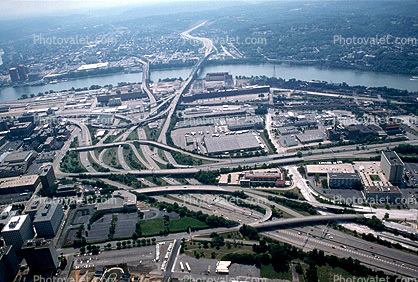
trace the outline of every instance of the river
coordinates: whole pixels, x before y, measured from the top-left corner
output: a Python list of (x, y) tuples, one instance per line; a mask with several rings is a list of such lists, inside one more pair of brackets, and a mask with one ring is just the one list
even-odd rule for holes
[[(294, 78), (308, 81), (312, 79), (336, 83), (345, 82), (350, 85), (379, 86), (386, 86), (391, 88), (404, 89), (411, 91), (418, 91), (418, 79), (414, 79), (413, 76), (378, 73), (361, 71), (334, 69), (324, 69), (308, 66), (292, 66), (285, 64), (275, 66), (276, 77), (280, 77), (286, 79)], [(88, 87), (94, 84), (102, 86), (108, 84), (117, 85), (118, 82), (141, 82), (142, 78), (142, 73), (122, 73), (105, 76), (85, 78), (41, 86), (23, 87), (16, 88), (8, 87), (0, 89), (0, 102), (16, 100), (24, 94), (30, 95), (51, 90), (58, 91), (70, 89), (71, 87), (78, 88)], [(230, 65), (208, 66), (203, 68), (199, 73), (200, 78), (204, 77), (207, 72), (228, 72), (235, 76), (259, 76), (264, 75), (269, 77), (273, 76), (274, 70), (274, 65), (270, 64), (254, 64), (250, 65)], [(180, 69), (158, 70), (151, 70), (151, 80), (155, 81), (166, 78), (181, 77), (184, 79), (190, 74), (191, 68), (178, 68)]]

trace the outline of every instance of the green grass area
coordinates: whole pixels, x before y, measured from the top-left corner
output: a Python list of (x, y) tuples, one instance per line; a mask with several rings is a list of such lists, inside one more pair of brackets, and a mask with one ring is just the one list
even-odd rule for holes
[(260, 137), (262, 137), (269, 150), (268, 154), (273, 154), (275, 153), (275, 149), (274, 146), (270, 140), (269, 136), (267, 135), (269, 134), (266, 134), (265, 130), (260, 132)]
[(138, 153), (145, 162), (146, 160), (145, 156), (140, 147), (141, 147), (140, 143), (136, 142), (134, 142), (134, 145), (138, 152)]
[(165, 155), (164, 150), (163, 150), (159, 148), (157, 149), (159, 157), (163, 160), (168, 162), (168, 161)]
[(81, 165), (80, 155), (78, 152), (74, 151), (68, 151), (66, 155), (63, 158), (60, 164), (60, 168), (63, 172), (72, 173), (80, 173), (87, 172), (87, 169), (83, 167), (82, 163)]
[(146, 168), (139, 160), (132, 149), (129, 145), (124, 145), (123, 148), (123, 155), (126, 162), (130, 168), (135, 169), (146, 169)]
[(161, 163), (155, 160), (154, 160), (157, 165), (160, 169), (167, 169), (167, 165)]
[[(353, 275), (349, 273), (345, 270), (341, 268), (338, 267), (334, 268), (328, 265), (318, 267), (317, 270), (319, 281), (334, 281), (334, 276), (339, 276), (342, 278), (347, 278), (354, 279)], [(305, 265), (304, 269), (308, 267)], [(362, 278), (366, 280), (364, 276)], [(367, 277), (370, 278), (374, 278), (372, 277)], [(353, 280), (356, 281), (357, 279)], [(358, 278), (360, 277), (355, 277)]]
[(190, 166), (195, 165), (199, 165), (210, 164), (214, 162), (206, 160), (196, 158), (189, 155), (184, 154), (174, 151), (171, 152), (171, 154), (178, 164), (185, 165), (190, 165)]
[(290, 199), (296, 199), (303, 200), (304, 198), (299, 189), (298, 188), (294, 188), (290, 190), (279, 191), (281, 190), (276, 190), (262, 189), (261, 191), (277, 195), (280, 195)]
[(381, 181), (380, 177), (377, 175), (370, 175), (370, 179), (373, 181)]
[[(188, 217), (181, 217), (180, 219), (174, 220), (169, 221), (169, 228), (170, 232), (182, 232), (187, 231), (189, 227), (196, 229), (203, 229), (209, 227), (205, 223), (198, 220), (194, 218)], [(164, 222), (164, 218), (156, 218), (158, 219), (153, 219), (140, 221), (142, 233), (143, 236), (148, 236), (159, 235), (165, 229)]]
[(218, 249), (209, 247), (211, 246), (208, 243), (208, 248), (204, 248), (204, 243), (202, 242), (190, 241), (192, 242), (186, 242), (185, 247), (185, 254), (192, 257), (196, 257), (196, 253), (201, 257), (208, 258), (212, 258), (220, 260), (224, 256), (231, 253), (237, 253), (242, 254), (246, 253), (255, 254), (252, 250), (252, 246), (242, 245), (237, 243), (235, 244), (233, 243), (229, 244), (230, 249), (226, 244)]
[(125, 124), (130, 124), (133, 123), (129, 120), (125, 118), (121, 118), (123, 119), (120, 119), (118, 124), (127, 123)]
[(183, 184), (189, 184), (184, 178), (180, 178), (176, 177), (174, 179), (180, 183)]
[(79, 147), (79, 143), (77, 135), (70, 144), (70, 148), (74, 148)]
[[(273, 279), (290, 280), (291, 282), (292, 278), (292, 274), (291, 267), (286, 271), (282, 272), (277, 272), (271, 264), (267, 265), (263, 265), (263, 263), (260, 268), (260, 276), (263, 278)], [(318, 280), (321, 281), (333, 281), (331, 280)]]
[(157, 128), (151, 129), (147, 126), (143, 127), (143, 128), (146, 134), (146, 136), (148, 140), (157, 141), (157, 140), (162, 128), (162, 126)]
[(118, 276), (114, 273), (112, 273), (109, 277), (106, 282), (115, 282), (117, 277)]
[(128, 135), (127, 140), (137, 140), (139, 139), (138, 135), (137, 130), (134, 130)]
[(113, 143), (116, 139), (124, 133), (124, 130), (120, 131), (119, 133), (115, 134), (114, 133), (108, 136), (107, 137), (103, 142), (105, 144)]
[(88, 153), (88, 157), (89, 161), (94, 169), (99, 172), (109, 172), (110, 170), (101, 166), (93, 160), (93, 159), (90, 154), (91, 153)]
[(99, 156), (101, 152), (103, 149), (96, 149), (95, 148), (94, 153), (96, 157), (96, 159), (99, 159)]
[(108, 149), (107, 149), (103, 156), (103, 162), (108, 165), (115, 168), (122, 169), (122, 166), (121, 166), (117, 157), (117, 148), (110, 148)]
[(170, 185), (168, 184), (170, 183), (168, 183), (162, 179), (154, 176), (149, 176), (144, 178), (151, 182), (157, 185), (158, 186)]
[[(98, 129), (99, 128), (94, 127), (90, 125), (87, 125), (87, 127), (89, 131), (91, 136), (92, 144), (93, 145), (97, 144), (99, 141), (100, 140), (96, 138), (96, 133)], [(105, 133), (106, 135), (106, 132)]]

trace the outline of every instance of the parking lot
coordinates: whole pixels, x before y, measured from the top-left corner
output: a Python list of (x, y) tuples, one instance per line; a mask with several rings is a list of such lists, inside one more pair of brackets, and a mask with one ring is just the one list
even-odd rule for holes
[[(260, 277), (260, 270), (254, 265), (249, 265), (231, 264), (228, 275), (216, 273), (216, 265), (219, 260), (212, 259), (208, 259), (202, 258), (198, 259), (182, 255), (178, 257), (176, 262), (175, 262), (173, 274), (176, 278), (182, 279), (185, 278), (192, 277), (196, 279), (200, 279), (203, 281), (209, 278), (220, 279), (225, 279), (226, 276), (234, 278), (245, 277)], [(185, 266), (186, 261), (189, 265), (192, 271), (188, 272)], [(184, 265), (184, 271), (181, 270), (180, 265), (181, 261)]]
[(147, 268), (156, 269), (157, 267), (154, 261), (155, 257), (155, 244), (150, 246), (139, 247), (108, 251), (102, 252), (100, 254), (92, 256), (87, 255), (81, 256), (75, 258), (73, 268), (76, 269), (84, 269), (98, 266), (99, 265), (105, 266), (106, 265), (113, 265), (121, 263), (126, 263), (130, 265), (138, 267), (142, 266)]
[[(114, 238), (121, 238), (128, 237), (132, 236), (132, 235), (135, 230), (135, 226), (138, 221), (138, 213), (118, 213), (117, 216), (116, 226), (115, 231)], [(90, 242), (98, 240), (104, 240), (108, 238), (109, 231), (110, 225), (112, 218), (112, 214), (105, 214), (102, 218), (93, 223), (89, 232), (89, 236), (85, 239)]]
[(405, 172), (406, 179), (409, 181), (406, 181), (406, 187), (417, 188), (418, 186), (418, 164), (412, 163), (405, 163), (404, 174)]

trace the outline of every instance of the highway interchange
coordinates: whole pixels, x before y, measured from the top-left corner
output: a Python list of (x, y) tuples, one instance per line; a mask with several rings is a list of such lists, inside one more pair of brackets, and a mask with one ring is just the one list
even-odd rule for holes
[[(185, 151), (167, 144), (166, 136), (172, 117), (175, 112), (182, 94), (186, 93), (202, 64), (216, 49), (210, 39), (189, 35), (193, 31), (207, 23), (204, 22), (182, 33), (181, 36), (187, 40), (199, 41), (203, 43), (204, 54), (195, 66), (180, 90), (163, 101), (156, 100), (149, 85), (149, 62), (144, 59), (139, 59), (144, 67), (142, 89), (147, 93), (151, 107), (150, 115), (141, 120), (132, 118), (132, 122), (124, 127), (114, 126), (109, 127), (108, 137), (116, 129), (122, 130), (122, 134), (112, 143), (104, 144), (103, 139), (93, 146), (91, 133), (84, 121), (70, 117), (79, 115), (90, 116), (92, 111), (80, 110), (69, 113), (60, 110), (56, 113), (58, 117), (65, 118), (75, 126), (71, 137), (54, 161), (54, 169), (58, 177), (77, 177), (78, 174), (62, 172), (59, 165), (62, 158), (69, 151), (79, 152), (81, 164), (87, 171), (85, 175), (100, 178), (104, 181), (117, 187), (151, 195), (166, 202), (177, 202), (193, 210), (225, 217), (243, 224), (249, 224), (259, 229), (262, 235), (297, 246), (305, 250), (320, 249), (327, 253), (359, 260), (370, 267), (413, 277), (418, 277), (418, 263), (415, 255), (378, 245), (330, 228), (325, 223), (329, 220), (351, 221), (354, 216), (333, 215), (327, 208), (342, 208), (334, 205), (327, 206), (318, 202), (316, 192), (310, 189), (294, 165), (299, 162), (335, 159), (355, 158), (368, 158), (376, 155), (377, 151), (403, 144), (418, 145), (418, 140), (369, 145), (359, 150), (356, 145), (344, 146), (306, 151), (299, 157), (293, 152), (287, 152), (279, 147), (278, 154), (240, 159), (226, 159), (209, 157)], [(321, 215), (315, 217), (305, 216), (295, 211), (267, 200), (268, 193), (256, 190), (244, 190), (258, 205), (266, 210), (265, 214), (240, 208), (232, 203), (220, 200), (218, 194), (227, 194), (242, 188), (201, 185), (195, 180), (190, 180), (188, 185), (181, 184), (172, 177), (179, 175), (192, 175), (201, 170), (213, 170), (243, 166), (260, 166), (264, 164), (279, 164), (287, 167), (293, 177), (294, 185), (299, 188), (304, 198), (314, 206), (321, 208)], [(127, 174), (131, 173), (141, 177), (158, 175), (171, 185), (163, 186), (155, 186), (143, 179), (143, 183), (151, 187), (137, 189), (106, 179), (111, 174)], [(179, 239), (207, 235), (213, 232), (223, 232), (236, 231), (240, 227), (196, 231), (191, 234), (179, 233), (157, 238), (157, 240), (177, 239), (176, 251)], [(147, 140), (141, 126), (166, 116), (156, 141)], [(191, 167), (178, 164), (171, 155), (173, 151), (194, 157), (211, 163)], [(145, 168), (140, 170), (132, 169), (123, 157), (123, 144), (128, 145)], [(113, 167), (104, 163), (103, 156), (109, 148), (117, 147), (117, 157), (122, 169)], [(271, 206), (283, 211), (291, 218), (272, 219)], [(375, 211), (359, 206), (355, 208), (369, 216), (393, 211)], [(397, 213), (399, 217), (413, 216), (415, 211), (406, 210)], [(93, 167), (91, 160), (101, 167), (106, 168), (111, 172), (99, 172)], [(78, 148), (70, 148), (70, 142), (74, 137), (78, 137), (79, 144)], [(174, 169), (161, 169), (156, 163), (173, 164)], [(139, 140), (126, 140), (134, 130), (138, 133)], [(169, 262), (169, 269), (164, 276), (168, 279), (175, 258)], [(74, 250), (62, 249), (58, 251), (68, 254), (74, 253)], [(158, 149), (163, 149), (165, 161), (158, 155)], [(102, 151), (97, 157), (94, 152), (97, 149)], [(140, 144), (140, 150), (134, 145), (134, 141)], [(188, 201), (184, 200), (185, 194), (190, 194)], [(163, 105), (168, 105), (167, 109), (163, 109)], [(170, 195), (165, 197), (160, 195)]]

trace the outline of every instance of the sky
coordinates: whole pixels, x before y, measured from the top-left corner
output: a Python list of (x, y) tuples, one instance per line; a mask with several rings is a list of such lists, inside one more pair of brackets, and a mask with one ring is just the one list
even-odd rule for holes
[(70, 14), (76, 12), (79, 10), (87, 11), (96, 10), (99, 8), (106, 8), (114, 6), (144, 5), (168, 2), (186, 2), (195, 1), (205, 2), (205, 0), (150, 0), (104, 0), (100, 1), (94, 0), (33, 0), (0, 0), (0, 10), (1, 18), (5, 19), (8, 18), (16, 18), (30, 16), (38, 16), (47, 15), (53, 13)]

